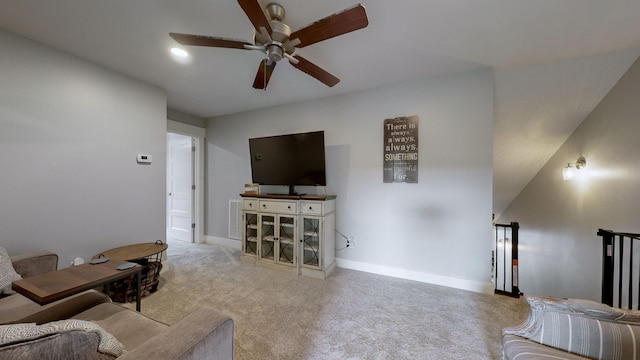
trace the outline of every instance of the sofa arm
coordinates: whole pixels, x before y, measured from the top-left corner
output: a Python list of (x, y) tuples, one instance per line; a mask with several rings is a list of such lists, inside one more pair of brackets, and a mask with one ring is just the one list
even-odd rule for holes
[(68, 319), (86, 310), (103, 303), (110, 303), (111, 299), (104, 293), (92, 289), (54, 302), (41, 307), (41, 310), (33, 313), (21, 319), (20, 322), (33, 322), (40, 324), (55, 321)]
[(0, 325), (16, 323), (34, 322), (38, 324), (54, 321), (66, 319), (95, 306), (102, 303), (111, 302), (111, 299), (106, 295), (100, 292), (93, 290), (87, 290), (87, 291), (41, 306), (20, 294), (13, 295), (0, 299)]
[(11, 260), (15, 271), (23, 277), (28, 277), (39, 274), (57, 270), (58, 260), (57, 254), (49, 251), (42, 251), (40, 252), (32, 252), (14, 256), (11, 256)]
[(164, 332), (148, 340), (136, 348), (117, 358), (122, 360), (145, 359), (197, 359), (232, 360), (234, 356), (234, 322), (230, 317), (216, 310), (207, 308), (200, 308), (180, 320), (171, 326)]

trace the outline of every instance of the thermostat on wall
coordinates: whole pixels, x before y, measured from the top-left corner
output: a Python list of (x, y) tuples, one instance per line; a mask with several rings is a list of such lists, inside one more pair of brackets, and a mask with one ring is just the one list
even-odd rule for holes
[(141, 164), (149, 164), (152, 162), (152, 158), (151, 155), (142, 154), (138, 154), (137, 157), (137, 162)]

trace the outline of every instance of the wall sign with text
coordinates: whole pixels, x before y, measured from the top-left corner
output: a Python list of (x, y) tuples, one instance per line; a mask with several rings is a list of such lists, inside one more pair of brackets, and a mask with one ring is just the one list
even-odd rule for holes
[(408, 117), (400, 117), (384, 120), (384, 144), (383, 177), (384, 183), (402, 182), (411, 183), (418, 183), (418, 116), (410, 116)]

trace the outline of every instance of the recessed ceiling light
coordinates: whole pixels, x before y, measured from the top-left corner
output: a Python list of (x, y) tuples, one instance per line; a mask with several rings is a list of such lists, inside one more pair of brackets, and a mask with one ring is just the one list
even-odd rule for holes
[(172, 49), (171, 47), (171, 53), (178, 57), (185, 58), (189, 56), (189, 54), (184, 50), (180, 48), (173, 47)]

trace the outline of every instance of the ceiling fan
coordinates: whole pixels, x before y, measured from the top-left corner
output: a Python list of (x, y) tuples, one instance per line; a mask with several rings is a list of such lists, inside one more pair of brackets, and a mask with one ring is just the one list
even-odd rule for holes
[(296, 48), (300, 48), (363, 28), (368, 25), (368, 19), (364, 7), (359, 4), (328, 16), (294, 32), (283, 21), (285, 14), (284, 8), (279, 3), (269, 3), (265, 8), (268, 19), (257, 0), (238, 0), (239, 4), (255, 28), (254, 43), (244, 41), (219, 37), (176, 33), (169, 34), (174, 40), (183, 45), (218, 47), (260, 51), (266, 53), (266, 58), (262, 60), (252, 87), (265, 90), (277, 62), (285, 58), (295, 67), (330, 87), (336, 85), (340, 80), (328, 72), (302, 57), (294, 54)]

